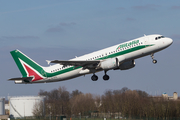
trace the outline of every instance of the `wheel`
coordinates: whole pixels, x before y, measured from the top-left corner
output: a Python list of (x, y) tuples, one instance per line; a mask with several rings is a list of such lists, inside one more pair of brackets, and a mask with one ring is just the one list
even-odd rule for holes
[(94, 75), (91, 77), (92, 81), (97, 81), (98, 80), (98, 76)]
[(156, 64), (157, 62), (157, 60), (153, 60), (153, 63)]
[(108, 75), (104, 75), (103, 78), (105, 80), (109, 80), (109, 76)]

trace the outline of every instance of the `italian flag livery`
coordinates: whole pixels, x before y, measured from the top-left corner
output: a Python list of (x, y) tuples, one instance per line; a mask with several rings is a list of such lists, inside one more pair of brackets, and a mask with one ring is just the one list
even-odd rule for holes
[(32, 82), (36, 81), (41, 80), (46, 77), (41, 74), (45, 72), (42, 66), (41, 66), (31, 59), (18, 50), (15, 50), (10, 52), (19, 69), (21, 73), (23, 78), (25, 77), (26, 78), (32, 78), (31, 81), (29, 80), (26, 81), (28, 82)]
[(153, 60), (153, 63), (157, 63), (157, 60), (154, 59), (154, 53), (155, 53), (164, 49), (171, 45), (173, 41), (171, 38), (168, 38), (161, 35), (155, 34), (151, 35), (145, 36), (110, 47), (91, 53), (66, 61), (58, 60), (51, 61), (47, 61), (49, 65), (49, 63), (55, 63), (55, 65), (47, 66), (49, 67), (44, 67), (40, 65), (18, 50), (14, 50), (10, 52), (22, 75), (22, 77), (9, 79), (10, 80), (15, 81), (15, 83), (23, 84), (34, 83), (54, 82), (66, 80), (84, 75), (89, 74), (93, 74), (91, 78), (93, 81), (97, 81), (98, 77), (95, 73), (100, 71), (104, 71), (105, 75), (103, 77), (104, 80), (108, 80), (109, 76), (106, 74), (108, 70), (127, 70), (133, 68), (135, 65), (135, 59), (148, 55), (152, 55), (151, 56)]

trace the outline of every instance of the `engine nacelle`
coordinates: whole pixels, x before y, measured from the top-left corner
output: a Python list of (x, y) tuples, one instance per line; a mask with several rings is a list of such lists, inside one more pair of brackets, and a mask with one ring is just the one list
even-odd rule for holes
[(101, 61), (100, 67), (105, 70), (113, 69), (117, 67), (118, 67), (119, 63), (118, 64), (118, 59), (116, 58), (111, 58), (106, 60), (102, 62)]
[(121, 70), (125, 70), (130, 69), (134, 67), (135, 67), (135, 61), (133, 60), (129, 60), (131, 61), (127, 61), (119, 65), (119, 69)]

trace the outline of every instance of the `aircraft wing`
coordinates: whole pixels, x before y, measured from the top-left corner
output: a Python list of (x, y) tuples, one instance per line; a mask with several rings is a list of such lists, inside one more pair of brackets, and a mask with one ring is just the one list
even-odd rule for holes
[(71, 65), (77, 67), (81, 66), (82, 67), (87, 67), (87, 69), (90, 65), (92, 68), (92, 66), (96, 67), (100, 62), (99, 60), (91, 61), (82, 61), (84, 60), (80, 61), (82, 60), (77, 61), (79, 60), (76, 60), (72, 61), (74, 60), (67, 61), (53, 60), (55, 61), (50, 61), (50, 63), (58, 63), (65, 66)]

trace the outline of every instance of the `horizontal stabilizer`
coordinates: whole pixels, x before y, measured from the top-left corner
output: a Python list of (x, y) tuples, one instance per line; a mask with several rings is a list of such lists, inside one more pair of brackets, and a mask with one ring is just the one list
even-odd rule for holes
[(29, 81), (29, 82), (34, 78), (32, 77), (23, 77), (19, 78), (12, 78), (8, 80), (10, 81), (14, 81), (18, 80)]

